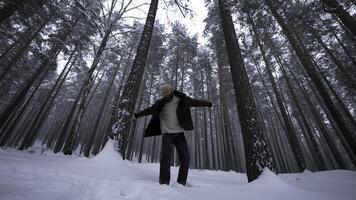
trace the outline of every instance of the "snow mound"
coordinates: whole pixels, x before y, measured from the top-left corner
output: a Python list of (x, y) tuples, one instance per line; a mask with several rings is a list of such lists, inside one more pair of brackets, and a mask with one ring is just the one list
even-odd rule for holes
[(303, 174), (307, 174), (308, 175), (313, 174), (313, 172), (307, 169), (306, 169), (301, 173)]
[(266, 187), (282, 187), (289, 186), (289, 184), (285, 183), (278, 175), (273, 172), (267, 167), (265, 167), (262, 172), (257, 179), (251, 182), (250, 185), (254, 185), (258, 186), (260, 185)]
[(40, 154), (44, 154), (45, 152), (52, 151), (48, 149), (46, 145), (42, 144), (42, 141), (40, 141), (36, 140), (34, 144), (30, 147), (25, 150), (26, 151), (30, 153)]
[(114, 140), (110, 139), (109, 139), (105, 145), (102, 151), (94, 157), (89, 160), (91, 160), (98, 163), (114, 163), (112, 164), (122, 163), (123, 161), (122, 157), (116, 149), (115, 145), (116, 145)]

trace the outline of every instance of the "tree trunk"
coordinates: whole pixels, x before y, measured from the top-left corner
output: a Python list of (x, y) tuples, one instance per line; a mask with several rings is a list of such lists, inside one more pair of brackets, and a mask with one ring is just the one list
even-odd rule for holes
[(314, 37), (322, 47), (327, 54), (345, 79), (346, 84), (349, 89), (354, 92), (356, 92), (356, 76), (353, 76), (351, 72), (346, 68), (343, 65), (336, 57), (332, 52), (331, 49), (328, 48), (321, 38), (315, 31), (312, 27), (309, 27), (309, 28), (311, 32)]
[(261, 123), (259, 120), (252, 92), (247, 73), (241, 53), (236, 34), (229, 7), (229, 2), (225, 0), (219, 0), (219, 7), (222, 25), (225, 38), (225, 42), (229, 60), (237, 104), (237, 108), (239, 116), (244, 143), (246, 164), (248, 181), (250, 182), (256, 179), (261, 174), (263, 167), (268, 167), (272, 170), (274, 170), (269, 151), (263, 138)]
[[(0, 24), (10, 17), (15, 14), (15, 12), (22, 8), (22, 7), (31, 8), (31, 11), (35, 11), (39, 9), (45, 4), (46, 0), (9, 0), (0, 10)], [(27, 16), (30, 17), (31, 15)]]
[(111, 78), (110, 76), (110, 81), (108, 86), (105, 92), (103, 101), (102, 102), (99, 109), (99, 113), (96, 118), (93, 130), (92, 130), (90, 135), (89, 133), (87, 137), (88, 139), (87, 141), (86, 139), (83, 145), (84, 147), (83, 152), (84, 150), (84, 156), (89, 157), (90, 153), (92, 147), (96, 132), (99, 126), (99, 123), (101, 119), (104, 112), (104, 110), (108, 102), (109, 98), (110, 95), (109, 95), (113, 85), (114, 81), (119, 70), (122, 59), (122, 55), (120, 59), (120, 60), (116, 67), (112, 76)]
[(346, 54), (353, 64), (353, 69), (356, 69), (356, 61), (353, 57), (350, 52), (343, 43), (337, 35), (338, 34), (334, 32), (334, 30), (331, 31), (332, 34), (336, 39), (340, 45), (343, 50)]
[(151, 0), (150, 6), (143, 31), (132, 67), (125, 86), (123, 90), (121, 101), (119, 102), (117, 112), (115, 123), (112, 128), (111, 136), (118, 144), (118, 149), (124, 160), (127, 145), (127, 141), (132, 117), (137, 99), (137, 95), (139, 90), (140, 83), (142, 79), (145, 67), (151, 39), (158, 5), (158, 0)]
[[(315, 109), (314, 105), (311, 100), (304, 87), (299, 81), (298, 79), (287, 65), (288, 69), (300, 90), (302, 91), (303, 97), (304, 95), (306, 102), (307, 100), (308, 107), (317, 123), (319, 128), (320, 132), (324, 134), (328, 145), (329, 146), (334, 158), (336, 159), (337, 163), (342, 169), (346, 169), (347, 168), (347, 164), (342, 155), (339, 151), (337, 147), (337, 143), (325, 125), (320, 115), (316, 109)], [(334, 123), (331, 121), (332, 126)], [(336, 127), (335, 131), (338, 131)]]
[(252, 27), (256, 41), (257, 44), (261, 52), (263, 60), (265, 64), (266, 72), (271, 83), (277, 102), (278, 107), (282, 116), (283, 121), (285, 126), (286, 126), (286, 134), (289, 142), (292, 148), (292, 150), (296, 158), (299, 169), (302, 171), (306, 168), (306, 162), (303, 156), (301, 147), (298, 141), (297, 134), (291, 120), (288, 117), (285, 106), (283, 103), (281, 95), (283, 95), (278, 91), (275, 79), (272, 73), (272, 69), (271, 64), (266, 56), (266, 53), (261, 43), (257, 29), (255, 26), (254, 22), (249, 13), (248, 14), (248, 18)]
[(311, 55), (307, 52), (294, 30), (283, 18), (278, 12), (274, 4), (275, 0), (265, 0), (267, 5), (276, 19), (297, 55), (300, 61), (303, 65), (308, 74), (312, 80), (323, 100), (330, 113), (333, 117), (336, 123), (345, 137), (353, 152), (356, 153), (356, 135), (351, 132), (347, 127), (342, 117), (342, 115), (335, 105), (326, 89), (324, 84), (321, 79), (311, 58)]
[[(215, 170), (217, 169), (216, 162), (217, 162), (215, 156), (214, 138), (213, 135), (213, 121), (212, 112), (210, 108), (209, 110), (210, 134), (211, 147), (212, 157), (212, 169)], [(212, 69), (211, 66), (207, 66), (206, 71), (207, 82), (207, 86), (208, 90), (207, 91), (207, 95), (208, 99), (211, 99), (213, 94), (212, 90), (213, 86), (211, 82), (213, 79), (211, 72)], [(183, 85), (183, 82), (182, 83)], [(215, 130), (216, 132), (216, 129)]]
[[(82, 89), (80, 91), (79, 96), (78, 108), (78, 112), (73, 122), (64, 146), (63, 149), (63, 153), (67, 155), (71, 155), (74, 147), (76, 145), (79, 134), (79, 128), (81, 124), (84, 114), (85, 110), (87, 107), (87, 102), (91, 87), (91, 86), (94, 81), (94, 80), (92, 76), (98, 65), (104, 51), (110, 35), (111, 33), (111, 28), (107, 29), (109, 30), (106, 30), (105, 34), (96, 53), (92, 64), (90, 68), (82, 85)], [(65, 128), (63, 131), (67, 131)]]
[[(36, 38), (39, 33), (45, 26), (49, 21), (49, 19), (46, 19), (34, 33), (28, 38), (22, 46), (11, 59), (9, 63), (6, 64), (6, 67), (0, 75), (0, 81), (2, 80), (11, 68), (21, 57), (25, 51), (29, 46), (34, 39)], [(7, 53), (8, 52), (4, 52), (1, 56), (2, 57), (4, 57)]]
[[(112, 130), (111, 129), (115, 122), (116, 115), (116, 111), (118, 106), (119, 100), (121, 96), (122, 92), (122, 87), (124, 86), (124, 82), (126, 79), (127, 74), (130, 70), (130, 63), (133, 50), (134, 47), (132, 46), (129, 52), (128, 57), (125, 63), (125, 68), (122, 76), (115, 96), (113, 102), (110, 112), (110, 116), (109, 118), (107, 127), (104, 130), (104, 134), (106, 134), (104, 138), (101, 146), (100, 149), (102, 149), (106, 143), (110, 135)], [(95, 148), (95, 152), (98, 152), (99, 150)]]
[(337, 0), (322, 0), (324, 9), (327, 12), (334, 13), (342, 22), (349, 30), (354, 36), (355, 38), (356, 34), (356, 21), (354, 17), (349, 14)]
[[(76, 52), (76, 47), (72, 52), (64, 68), (59, 76), (56, 82), (49, 93), (47, 97), (43, 103), (33, 122), (30, 126), (29, 131), (26, 135), (19, 148), (21, 150), (28, 148), (29, 146), (33, 144), (39, 132), (40, 125), (43, 123), (49, 111), (51, 106), (54, 101), (57, 94), (70, 70), (73, 65), (69, 65), (72, 59), (72, 58)], [(78, 55), (78, 53), (77, 55), (74, 59), (75, 61)], [(68, 65), (69, 69), (67, 71)]]

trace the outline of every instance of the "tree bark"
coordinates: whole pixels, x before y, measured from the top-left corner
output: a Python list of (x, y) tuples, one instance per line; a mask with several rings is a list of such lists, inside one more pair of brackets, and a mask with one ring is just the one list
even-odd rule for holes
[(348, 13), (343, 7), (342, 4), (341, 6), (337, 0), (322, 0), (322, 1), (324, 5), (324, 10), (327, 12), (334, 13), (349, 30), (354, 36), (355, 38), (356, 34), (356, 22), (355, 18)]
[(241, 53), (231, 15), (228, 1), (224, 0), (219, 0), (219, 7), (222, 25), (225, 38), (225, 42), (229, 60), (237, 104), (237, 108), (239, 116), (244, 143), (246, 164), (248, 181), (250, 182), (256, 179), (261, 174), (263, 167), (268, 167), (272, 170), (274, 170), (269, 151), (263, 138), (261, 123), (259, 120), (252, 92), (247, 73)]
[(151, 0), (150, 6), (143, 31), (132, 67), (125, 86), (123, 90), (121, 101), (119, 102), (117, 112), (115, 123), (112, 128), (111, 136), (118, 144), (118, 149), (124, 160), (127, 145), (127, 141), (132, 117), (137, 99), (140, 83), (142, 79), (145, 67), (154, 25), (158, 4), (158, 0)]
[(46, 1), (44, 0), (9, 0), (0, 10), (0, 24), (10, 17), (15, 14), (16, 10), (17, 11), (28, 4), (32, 11), (33, 10), (34, 12), (34, 8), (39, 9), (44, 5)]
[(278, 91), (276, 82), (274, 77), (272, 73), (272, 69), (271, 64), (266, 56), (266, 53), (261, 43), (257, 29), (253, 20), (249, 13), (247, 13), (248, 19), (252, 27), (252, 30), (254, 34), (256, 42), (260, 50), (263, 60), (265, 64), (266, 72), (271, 83), (273, 91), (274, 92), (278, 107), (282, 116), (283, 121), (285, 126), (286, 126), (286, 135), (290, 144), (292, 148), (292, 150), (296, 158), (299, 169), (302, 171), (306, 168), (306, 162), (304, 158), (302, 153), (302, 149), (299, 142), (298, 141), (297, 134), (291, 120), (289, 118), (286, 112), (286, 109), (284, 104), (283, 103), (282, 98), (282, 94)]
[[(15, 109), (23, 100), (30, 89), (32, 85), (41, 74), (46, 71), (49, 66), (53, 62), (63, 46), (63, 43), (58, 43), (53, 45), (53, 47), (49, 50), (48, 55), (41, 64), (31, 76), (19, 90), (16, 94), (15, 96), (6, 107), (2, 113), (0, 115), (0, 127), (2, 127), (10, 115)], [(79, 20), (79, 18), (77, 18), (73, 25), (69, 28), (68, 28), (63, 32), (59, 34), (59, 40), (64, 41), (70, 34)]]
[(309, 28), (311, 32), (314, 37), (322, 47), (327, 54), (345, 79), (346, 84), (349, 89), (354, 92), (356, 92), (356, 76), (353, 76), (351, 71), (347, 71), (349, 70), (343, 66), (343, 65), (336, 57), (332, 52), (331, 49), (329, 49), (323, 41), (321, 37), (315, 32), (312, 27), (309, 27)]
[(308, 53), (293, 29), (278, 12), (274, 4), (275, 0), (264, 0), (284, 32), (303, 66), (312, 80), (323, 100), (330, 113), (333, 117), (336, 123), (345, 137), (353, 152), (356, 153), (356, 135), (349, 130), (346, 125), (342, 117), (342, 115), (331, 98), (324, 84), (321, 79), (320, 74), (318, 74), (317, 70), (311, 58), (311, 55)]

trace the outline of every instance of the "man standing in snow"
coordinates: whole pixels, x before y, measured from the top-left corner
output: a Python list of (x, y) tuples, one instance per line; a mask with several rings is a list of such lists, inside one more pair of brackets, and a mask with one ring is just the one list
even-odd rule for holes
[(193, 130), (193, 123), (190, 111), (190, 107), (212, 107), (212, 102), (204, 100), (200, 100), (189, 97), (184, 93), (173, 89), (172, 85), (169, 84), (165, 84), (162, 89), (163, 97), (159, 99), (151, 106), (137, 113), (134, 113), (134, 117), (136, 118), (148, 115), (153, 115), (145, 131), (144, 137), (159, 135), (162, 135), (162, 141), (160, 163), (159, 183), (169, 185), (170, 179), (170, 164), (172, 148), (174, 144), (177, 150), (180, 164), (179, 172), (177, 182), (185, 186), (188, 173), (190, 156), (189, 155), (188, 146), (184, 135), (184, 131)]

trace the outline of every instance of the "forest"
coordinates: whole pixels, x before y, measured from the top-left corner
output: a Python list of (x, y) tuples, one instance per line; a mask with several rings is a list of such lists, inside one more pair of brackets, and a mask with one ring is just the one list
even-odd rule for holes
[[(110, 139), (116, 142), (118, 152), (124, 159), (140, 163), (159, 163), (161, 137), (142, 137), (150, 116), (135, 119), (132, 114), (151, 105), (161, 97), (161, 86), (166, 83), (194, 98), (208, 100), (214, 104), (211, 108), (191, 108), (194, 130), (186, 132), (191, 159), (190, 168), (241, 172), (246, 173), (249, 182), (255, 180), (266, 166), (276, 173), (295, 173), (307, 170), (314, 172), (337, 169), (356, 170), (356, 2), (349, 0), (286, 1), (276, 0), (201, 0), (201, 9), (206, 9), (203, 33), (192, 33), (190, 26), (171, 16), (169, 23), (163, 13), (173, 12), (187, 19), (192, 18), (200, 11), (190, 6), (191, 0), (0, 0), (0, 148), (34, 152), (50, 152), (89, 157), (96, 156)], [(175, 150), (171, 165), (178, 166), (179, 160)]]

